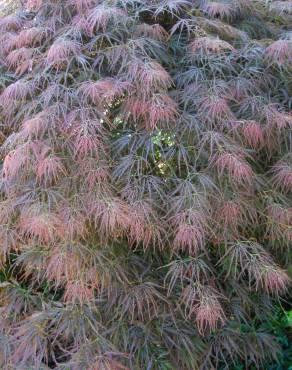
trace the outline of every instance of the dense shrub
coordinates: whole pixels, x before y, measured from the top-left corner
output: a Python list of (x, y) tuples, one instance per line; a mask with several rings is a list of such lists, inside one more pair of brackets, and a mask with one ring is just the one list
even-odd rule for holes
[(280, 348), (275, 335), (266, 324), (275, 302), (288, 294), (289, 278), (286, 270), (291, 260), (292, 224), (292, 156), (291, 152), (292, 100), (292, 1), (107, 0), (27, 0), (19, 11), (0, 19), (1, 105), (1, 153), (2, 157), (0, 213), (1, 267), (1, 296), (0, 367), (5, 370), (56, 369), (60, 370), (177, 369), (205, 369), (260, 368), (281, 358)]

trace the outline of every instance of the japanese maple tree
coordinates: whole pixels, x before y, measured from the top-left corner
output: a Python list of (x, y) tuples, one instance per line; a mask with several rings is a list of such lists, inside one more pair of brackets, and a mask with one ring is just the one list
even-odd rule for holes
[(245, 368), (264, 368), (266, 363), (276, 361), (280, 353), (278, 343), (264, 325), (276, 302), (288, 298), (292, 235), (292, 1), (249, 0), (29, 0), (20, 2), (19, 8), (0, 18), (0, 137), (1, 143), (0, 242), (0, 368), (4, 370), (33, 370), (46, 369), (69, 370), (231, 369), (239, 363)]

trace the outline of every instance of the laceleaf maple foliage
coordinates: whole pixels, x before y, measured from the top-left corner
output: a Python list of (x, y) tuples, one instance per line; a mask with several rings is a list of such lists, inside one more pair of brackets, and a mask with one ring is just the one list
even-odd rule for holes
[(0, 215), (1, 284), (0, 367), (5, 370), (56, 369), (60, 370), (175, 369), (232, 369), (237, 362), (246, 368), (265, 368), (266, 363), (278, 360), (279, 347), (271, 333), (263, 328), (275, 302), (286, 297), (290, 281), (287, 271), (291, 259), (292, 225), (292, 157), (291, 153), (292, 97), (292, 1), (118, 0), (28, 0), (15, 12), (0, 19), (1, 105), (1, 153), (2, 157)]

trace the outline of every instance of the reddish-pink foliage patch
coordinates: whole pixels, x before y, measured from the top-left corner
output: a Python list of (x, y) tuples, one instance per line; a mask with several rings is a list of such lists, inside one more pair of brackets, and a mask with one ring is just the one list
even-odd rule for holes
[(273, 42), (270, 46), (266, 48), (266, 51), (267, 57), (278, 63), (282, 65), (283, 64), (288, 62), (292, 60), (292, 41), (290, 40), (278, 40)]
[(206, 217), (202, 212), (190, 210), (190, 211), (181, 212), (171, 218), (170, 222), (174, 227), (174, 232), (175, 236), (173, 244), (174, 249), (178, 251), (180, 250), (187, 251), (189, 255), (196, 255), (198, 251), (204, 248), (205, 241)]
[(259, 123), (252, 121), (248, 121), (246, 122), (245, 122), (242, 128), (242, 132), (244, 136), (244, 137), (249, 145), (254, 148), (260, 148), (263, 146), (264, 142), (264, 132), (262, 127)]
[(6, 58), (7, 63), (9, 68), (14, 69), (15, 69), (15, 73), (18, 75), (21, 75), (27, 71), (27, 70), (32, 68), (33, 62), (32, 57), (33, 53), (31, 49), (25, 48), (21, 48), (11, 52)]
[(25, 29), (20, 32), (16, 37), (14, 41), (14, 47), (18, 48), (27, 47), (34, 47), (38, 45), (48, 34), (49, 30), (44, 27), (33, 27), (31, 28)]
[(221, 18), (219, 19), (229, 18), (233, 15), (234, 9), (232, 8), (232, 4), (228, 2), (227, 2), (226, 2), (206, 1), (208, 2), (205, 2), (202, 8), (203, 11), (213, 18)]
[(253, 172), (251, 167), (244, 159), (239, 156), (232, 153), (223, 152), (223, 153), (218, 155), (215, 161), (215, 164), (218, 169), (220, 176), (223, 176), (223, 172), (226, 171), (233, 182), (244, 185), (250, 185), (252, 181), (253, 177)]
[(34, 204), (29, 207), (25, 207), (21, 212), (19, 226), (19, 230), (24, 236), (31, 237), (38, 239), (46, 243), (51, 243), (55, 241), (58, 236), (57, 231), (60, 221), (59, 217), (55, 214), (47, 211), (49, 210), (44, 210), (42, 206), (38, 204)]
[(156, 24), (150, 25), (145, 23), (145, 24), (138, 25), (135, 30), (135, 35), (139, 37), (139, 36), (143, 36), (150, 37), (156, 40), (161, 41), (166, 41), (169, 37), (169, 35), (167, 31), (160, 24)]
[(17, 31), (22, 27), (23, 23), (22, 19), (19, 16), (15, 15), (9, 15), (5, 17), (1, 17), (0, 22), (0, 30), (3, 31)]
[(97, 7), (93, 8), (90, 12), (88, 16), (88, 18), (90, 25), (91, 32), (93, 32), (95, 28), (96, 29), (101, 29), (104, 33), (110, 21), (112, 21), (117, 24), (120, 20), (125, 18), (126, 14), (123, 10), (116, 7), (112, 7), (104, 5), (98, 5)]
[(154, 130), (160, 122), (165, 124), (169, 124), (174, 121), (177, 115), (177, 104), (167, 95), (161, 94), (157, 94), (152, 97), (148, 100), (144, 100), (140, 98), (128, 98), (125, 102), (123, 109), (125, 115), (129, 112), (131, 112), (135, 121), (141, 121), (142, 126), (150, 130)]
[(27, 9), (31, 11), (36, 11), (40, 8), (43, 3), (43, 0), (27, 0), (26, 3)]
[(228, 51), (233, 51), (235, 50), (232, 45), (225, 41), (218, 38), (206, 37), (197, 37), (190, 45), (190, 51), (193, 53), (212, 53), (216, 54)]
[(256, 286), (262, 286), (268, 293), (277, 294), (275, 295), (282, 294), (286, 291), (290, 280), (286, 272), (282, 269), (268, 266), (263, 266), (260, 272), (257, 277)]
[(119, 198), (112, 198), (96, 199), (94, 200), (90, 197), (88, 200), (88, 210), (89, 214), (93, 217), (96, 227), (98, 227), (100, 231), (100, 236), (105, 239), (107, 239), (110, 237), (116, 238), (122, 235), (126, 232), (129, 227), (131, 223), (131, 218), (128, 205)]
[(25, 81), (19, 80), (14, 83), (10, 84), (2, 93), (0, 96), (0, 104), (4, 107), (10, 106), (11, 104), (24, 100), (32, 91), (33, 86), (32, 83)]
[(284, 190), (288, 191), (292, 191), (292, 166), (288, 163), (281, 161), (279, 162), (273, 166), (272, 171), (273, 174), (272, 181), (274, 185)]
[(79, 281), (73, 280), (75, 281), (69, 282), (66, 285), (64, 296), (64, 300), (65, 302), (76, 303), (84, 304), (94, 300), (94, 292), (93, 288), (87, 285), (84, 281), (80, 280)]
[(52, 45), (48, 51), (47, 58), (46, 58), (48, 63), (51, 64), (66, 62), (67, 62), (74, 56), (76, 56), (80, 54), (81, 50), (80, 44), (74, 41), (70, 40), (62, 39), (58, 39), (60, 40), (55, 41)]
[(95, 82), (91, 81), (86, 82), (81, 85), (80, 91), (84, 97), (90, 98), (92, 102), (98, 105), (106, 104), (110, 104), (113, 100), (123, 95), (127, 91), (131, 88), (131, 85), (127, 82), (120, 81), (113, 78), (106, 78), (108, 79), (103, 79)]

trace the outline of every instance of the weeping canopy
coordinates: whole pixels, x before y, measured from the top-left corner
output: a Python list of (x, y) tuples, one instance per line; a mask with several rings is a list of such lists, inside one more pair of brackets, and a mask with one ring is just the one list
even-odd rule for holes
[(292, 233), (292, 157), (291, 153), (292, 97), (292, 1), (118, 0), (27, 0), (0, 18), (0, 94), (1, 144), (0, 242), (1, 284), (0, 367), (4, 369), (112, 370), (125, 369), (232, 369), (238, 364), (261, 369), (281, 357), (280, 347), (265, 323), (275, 303), (288, 294)]

